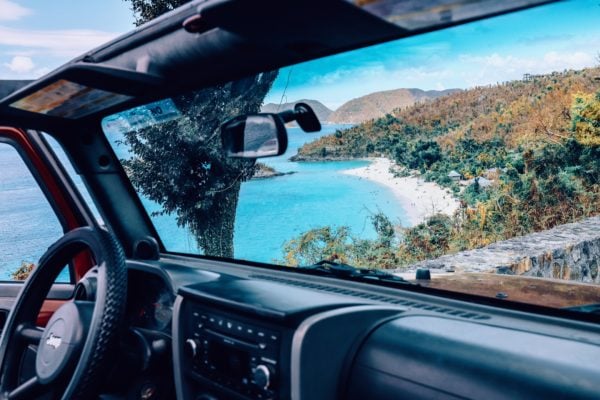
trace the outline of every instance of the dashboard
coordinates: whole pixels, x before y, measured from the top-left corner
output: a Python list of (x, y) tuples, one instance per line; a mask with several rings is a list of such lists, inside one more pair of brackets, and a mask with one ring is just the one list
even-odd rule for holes
[(530, 314), (390, 288), (332, 279), (201, 260), (202, 265), (175, 258), (154, 263), (130, 262), (130, 298), (137, 298), (128, 304), (128, 317), (132, 326), (166, 334), (171, 339), (172, 367), (176, 397), (183, 400), (260, 399), (431, 399), (516, 399), (548, 398), (593, 399), (600, 393), (600, 329), (595, 324)]

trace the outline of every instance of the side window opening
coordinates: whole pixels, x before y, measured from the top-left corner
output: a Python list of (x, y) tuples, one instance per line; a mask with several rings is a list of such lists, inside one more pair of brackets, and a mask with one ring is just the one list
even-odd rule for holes
[[(63, 235), (63, 229), (56, 215), (29, 169), (15, 147), (7, 143), (0, 142), (0, 204), (0, 281), (23, 281), (35, 266), (48, 247)], [(71, 281), (69, 266), (66, 266), (57, 279), (57, 283), (67, 283)]]

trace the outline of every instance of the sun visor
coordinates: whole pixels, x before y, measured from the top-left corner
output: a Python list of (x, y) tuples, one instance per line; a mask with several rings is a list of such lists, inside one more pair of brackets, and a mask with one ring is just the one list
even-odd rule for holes
[(99, 111), (124, 102), (131, 99), (133, 97), (125, 95), (93, 88), (63, 79), (59, 80), (41, 88), (33, 93), (10, 104), (9, 106), (18, 109), (31, 112), (44, 114), (57, 117), (76, 119), (92, 114)]
[(347, 0), (351, 3), (376, 16), (409, 31), (427, 31), (441, 28), (518, 10), (557, 1), (547, 0), (509, 0), (505, 1), (491, 0), (474, 1), (470, 0), (421, 0), (417, 1), (397, 0)]
[(15, 110), (68, 119), (80, 119), (111, 108), (139, 97), (143, 97), (162, 83), (161, 79), (149, 75), (126, 70), (94, 65), (80, 65), (74, 64), (66, 67), (9, 95), (0, 102), (0, 106)]

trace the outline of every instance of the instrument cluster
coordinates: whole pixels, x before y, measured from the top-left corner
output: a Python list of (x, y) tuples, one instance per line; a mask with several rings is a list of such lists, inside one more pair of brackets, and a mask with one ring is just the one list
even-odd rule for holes
[(170, 332), (173, 309), (174, 295), (163, 279), (156, 275), (134, 270), (129, 270), (128, 291), (127, 316), (131, 326), (146, 329), (166, 332)]

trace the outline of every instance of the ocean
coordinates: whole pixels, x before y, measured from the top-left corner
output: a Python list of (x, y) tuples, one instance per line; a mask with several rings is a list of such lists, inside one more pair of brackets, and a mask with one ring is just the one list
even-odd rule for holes
[(55, 215), (28, 169), (15, 149), (8, 144), (0, 143), (0, 280), (11, 280), (11, 273), (18, 268), (22, 262), (36, 262), (48, 247), (63, 235), (61, 227)]
[[(287, 152), (282, 156), (262, 159), (261, 162), (271, 166), (280, 172), (294, 172), (293, 174), (243, 183), (236, 218), (234, 240), (235, 258), (269, 263), (283, 257), (282, 250), (284, 243), (308, 230), (324, 226), (349, 226), (354, 234), (363, 238), (375, 238), (376, 234), (369, 220), (369, 216), (381, 210), (396, 223), (406, 223), (406, 215), (389, 189), (371, 181), (340, 173), (345, 170), (367, 165), (369, 161), (348, 161), (300, 163), (288, 161), (303, 144), (346, 127), (342, 125), (324, 125), (322, 131), (315, 134), (305, 133), (298, 128), (289, 128), (289, 143)], [(0, 280), (10, 279), (10, 273), (20, 266), (22, 261), (36, 262), (51, 243), (62, 235), (57, 220), (35, 182), (13, 148), (0, 143)], [(174, 216), (165, 215), (152, 218), (164, 244), (168, 251), (201, 254), (191, 233), (186, 228), (178, 227)], [(146, 199), (141, 199), (148, 210), (157, 210), (161, 206)], [(84, 187), (79, 179), (75, 179), (79, 187)], [(122, 154), (122, 148), (116, 151)]]
[[(368, 218), (375, 213), (382, 210), (394, 223), (407, 223), (408, 219), (393, 193), (387, 188), (371, 181), (340, 173), (345, 170), (368, 165), (369, 161), (293, 162), (288, 160), (304, 144), (348, 126), (344, 125), (324, 125), (322, 131), (317, 133), (306, 133), (294, 127), (288, 129), (289, 142), (287, 152), (281, 156), (261, 159), (260, 162), (271, 166), (280, 172), (295, 172), (290, 175), (258, 180), (251, 180), (242, 184), (236, 218), (234, 238), (234, 258), (270, 263), (283, 257), (282, 247), (286, 242), (311, 229), (326, 226), (349, 226), (358, 237), (373, 239), (377, 236)], [(192, 234), (178, 226), (171, 215), (152, 218), (167, 250), (176, 252), (200, 254)], [(160, 209), (158, 205), (145, 200), (145, 205), (153, 210)]]

